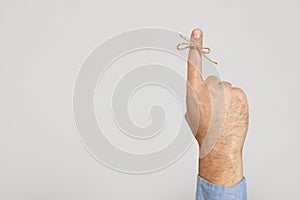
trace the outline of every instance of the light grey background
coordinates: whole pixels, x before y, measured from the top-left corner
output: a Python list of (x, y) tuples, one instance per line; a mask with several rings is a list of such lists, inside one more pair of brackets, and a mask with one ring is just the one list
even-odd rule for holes
[(251, 109), (250, 127), (245, 147), (245, 176), (247, 176), (249, 199), (270, 200), (288, 199), (295, 200), (300, 198), (298, 181), (300, 164), (299, 129), (300, 96), (298, 87), (300, 83), (298, 76), (299, 71), (299, 17), (300, 2), (295, 0), (281, 1), (199, 1), (137, 1), (77, 1), (0, 1), (0, 121), (0, 199), (10, 200), (31, 199), (64, 199), (77, 200), (86, 199), (93, 200), (97, 199), (114, 200), (120, 199), (141, 200), (190, 200), (194, 199), (197, 168), (197, 147), (195, 143), (180, 160), (170, 167), (159, 172), (145, 175), (130, 175), (117, 172), (103, 166), (96, 161), (85, 151), (75, 132), (72, 113), (72, 92), (75, 79), (81, 64), (88, 54), (95, 46), (114, 35), (127, 30), (140, 27), (158, 27), (176, 30), (187, 34), (195, 27), (201, 27), (205, 33), (205, 43), (212, 48), (214, 57), (221, 63), (221, 73), (223, 78), (242, 88), (247, 92)]

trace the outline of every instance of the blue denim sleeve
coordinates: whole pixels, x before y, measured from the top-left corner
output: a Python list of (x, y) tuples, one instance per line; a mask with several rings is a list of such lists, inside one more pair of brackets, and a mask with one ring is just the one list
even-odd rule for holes
[(196, 200), (247, 200), (247, 197), (246, 182), (245, 178), (239, 183), (232, 187), (229, 187), (219, 186), (211, 183), (198, 176), (197, 191), (197, 195)]

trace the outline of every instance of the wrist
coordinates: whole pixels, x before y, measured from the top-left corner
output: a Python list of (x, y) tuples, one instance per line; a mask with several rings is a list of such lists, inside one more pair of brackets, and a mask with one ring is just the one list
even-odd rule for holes
[(199, 160), (199, 175), (206, 180), (212, 183), (217, 185), (230, 187), (235, 185), (240, 182), (243, 178), (243, 167), (242, 154), (240, 153), (236, 153), (234, 154), (232, 153), (224, 155), (212, 151), (209, 155)]

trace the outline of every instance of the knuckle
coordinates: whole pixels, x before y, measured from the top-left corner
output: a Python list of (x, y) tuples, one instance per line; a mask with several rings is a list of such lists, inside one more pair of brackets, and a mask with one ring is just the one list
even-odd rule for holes
[(231, 85), (233, 84), (229, 83), (231, 82), (223, 81), (224, 84), (232, 86)]
[(206, 83), (209, 84), (213, 84), (221, 82), (220, 81), (220, 79), (216, 76), (212, 76), (214, 75), (207, 77), (205, 80)]
[(240, 88), (233, 88), (233, 89), (235, 96), (236, 96), (242, 99), (247, 99), (247, 96), (245, 92)]
[(232, 88), (232, 84), (230, 82), (224, 81), (221, 83), (225, 86), (224, 87), (228, 88)]

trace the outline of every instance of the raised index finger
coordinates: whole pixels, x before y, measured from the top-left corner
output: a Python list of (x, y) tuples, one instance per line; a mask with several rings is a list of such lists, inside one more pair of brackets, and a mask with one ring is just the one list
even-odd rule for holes
[[(203, 81), (202, 74), (202, 58), (201, 54), (197, 48), (190, 48), (188, 58), (188, 74), (187, 78), (189, 83), (193, 87), (197, 85), (199, 83)], [(198, 29), (194, 29), (191, 34), (190, 39), (190, 40), (195, 43), (200, 47), (198, 48), (202, 48), (203, 42), (203, 34), (202, 30)]]

